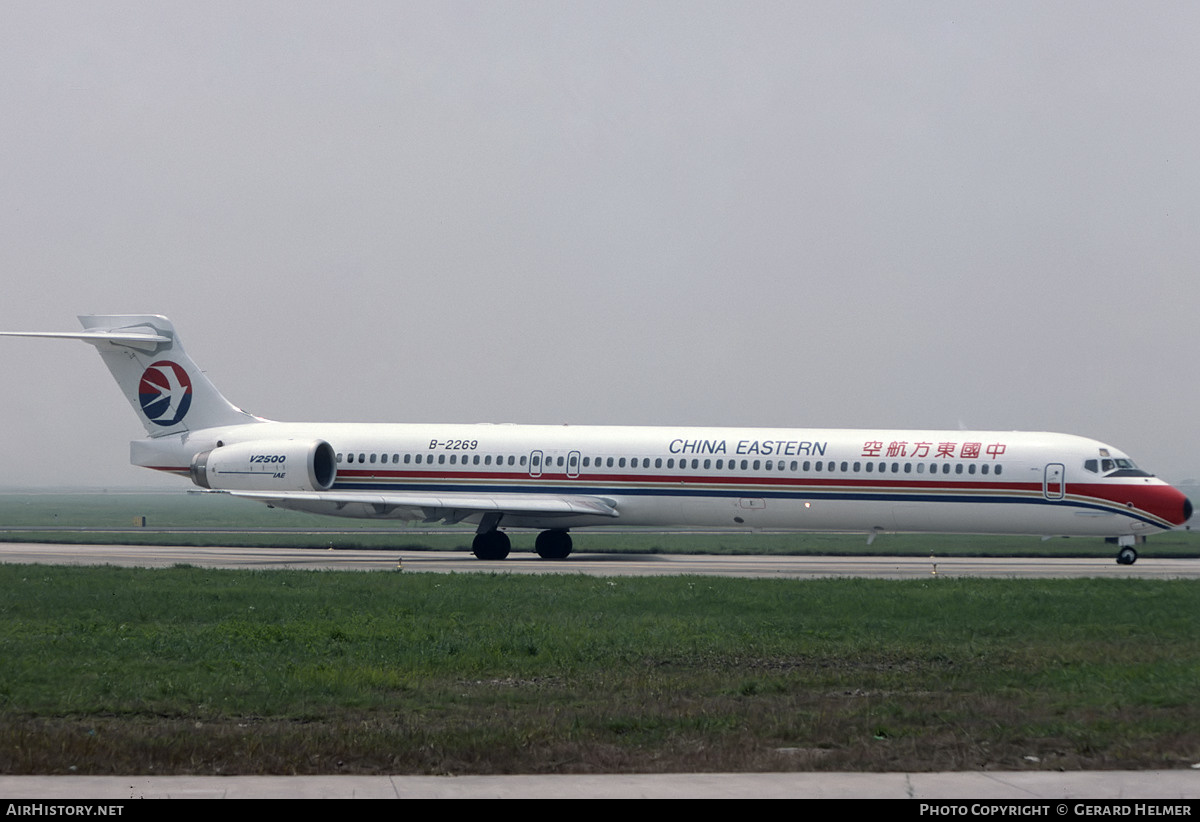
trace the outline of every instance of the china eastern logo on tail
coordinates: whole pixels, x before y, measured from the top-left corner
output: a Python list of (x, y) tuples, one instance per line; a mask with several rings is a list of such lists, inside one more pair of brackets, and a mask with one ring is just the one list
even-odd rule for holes
[(186, 371), (176, 363), (161, 359), (147, 367), (141, 378), (138, 391), (141, 408), (149, 420), (161, 426), (168, 427), (179, 423), (187, 413), (192, 399), (192, 387), (190, 379)]

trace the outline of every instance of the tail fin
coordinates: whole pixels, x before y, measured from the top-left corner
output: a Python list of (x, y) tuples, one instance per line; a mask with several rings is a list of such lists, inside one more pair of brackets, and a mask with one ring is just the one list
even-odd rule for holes
[(79, 319), (85, 330), (81, 332), (0, 332), (1, 335), (77, 339), (94, 345), (151, 437), (182, 433), (211, 427), (243, 424), (263, 421), (229, 403), (187, 355), (170, 320), (160, 315), (81, 315)]

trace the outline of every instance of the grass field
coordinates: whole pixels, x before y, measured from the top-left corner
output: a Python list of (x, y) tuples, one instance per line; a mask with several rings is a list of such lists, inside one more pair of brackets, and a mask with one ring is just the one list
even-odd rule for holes
[(1200, 761), (1200, 713), (1194, 691), (1200, 668), (1200, 614), (1197, 583), (1132, 580), (974, 581), (659, 579), (286, 571), (244, 572), (181, 567), (160, 570), (0, 565), (0, 773), (474, 773), (1073, 768), (1179, 768)]
[[(1181, 768), (1200, 762), (1200, 712), (1194, 692), (1200, 669), (1200, 582), (1123, 579), (1050, 580), (772, 580), (279, 571), (222, 571), (183, 566), (160, 570), (0, 565), (0, 773), (193, 774), (272, 773), (543, 773), (704, 771)], [(0, 528), (65, 528), (52, 536), (128, 542), (128, 533), (72, 535), (71, 528), (132, 528), (133, 516), (146, 516), (150, 528), (343, 526), (342, 522), (281, 512), (217, 497), (8, 495), (0, 498)], [(868, 550), (862, 536), (578, 534), (579, 549), (838, 553)], [(1107, 556), (1112, 549), (1098, 540), (1003, 540), (883, 536), (869, 550), (887, 553), (1062, 553), (1065, 547)], [(429, 534), (312, 535), (323, 548), (332, 539), (379, 539), (379, 547), (433, 547)], [(1194, 534), (1160, 536), (1142, 550), (1197, 554)], [(470, 530), (446, 534), (440, 547), (466, 547)], [(147, 541), (192, 540), (207, 535), (152, 533)], [(302, 533), (251, 535), (294, 545)]]

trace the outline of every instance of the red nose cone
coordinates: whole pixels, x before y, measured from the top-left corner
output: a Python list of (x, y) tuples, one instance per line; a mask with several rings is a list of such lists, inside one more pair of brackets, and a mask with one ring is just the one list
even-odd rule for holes
[(1158, 490), (1150, 510), (1176, 526), (1182, 525), (1190, 519), (1193, 513), (1193, 507), (1191, 501), (1181, 492), (1170, 486), (1162, 486)]

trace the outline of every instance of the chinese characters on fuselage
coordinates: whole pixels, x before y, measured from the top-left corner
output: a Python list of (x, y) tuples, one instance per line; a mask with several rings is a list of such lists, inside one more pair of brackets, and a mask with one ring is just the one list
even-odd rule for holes
[(1003, 443), (991, 443), (985, 446), (980, 442), (938, 442), (920, 441), (912, 442), (896, 440), (886, 444), (880, 440), (864, 441), (861, 457), (898, 457), (921, 458), (927, 457), (940, 458), (981, 459), (982, 453), (995, 460), (1005, 453), (1007, 445)]

